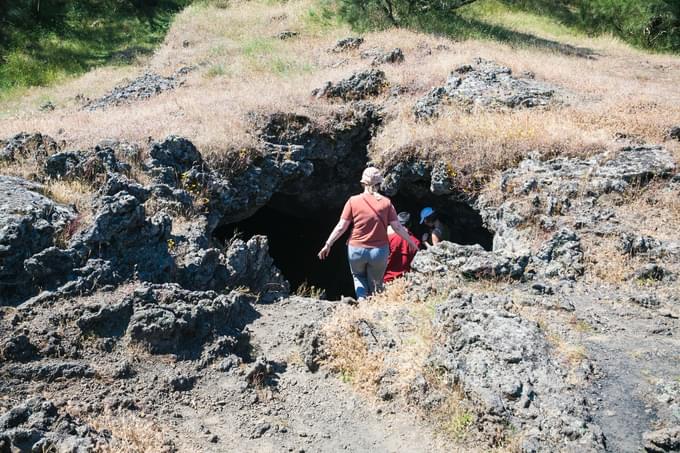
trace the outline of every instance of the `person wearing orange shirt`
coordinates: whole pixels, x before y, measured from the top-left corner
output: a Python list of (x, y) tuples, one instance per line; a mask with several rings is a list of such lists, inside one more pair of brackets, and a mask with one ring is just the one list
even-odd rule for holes
[(413, 251), (417, 251), (417, 246), (403, 226), (399, 223), (396, 211), (390, 200), (378, 192), (384, 179), (377, 168), (369, 167), (362, 174), (361, 183), (364, 189), (361, 194), (350, 197), (345, 205), (338, 223), (333, 230), (318, 256), (322, 260), (327, 257), (334, 242), (352, 225), (351, 235), (348, 244), (348, 258), (354, 284), (357, 300), (361, 300), (382, 289), (385, 270), (389, 253), (388, 226), (392, 227), (396, 233), (402, 237)]

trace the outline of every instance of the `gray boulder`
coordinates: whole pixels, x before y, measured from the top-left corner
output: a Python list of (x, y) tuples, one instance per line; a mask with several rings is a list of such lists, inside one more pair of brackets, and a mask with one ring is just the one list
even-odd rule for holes
[(501, 297), (454, 294), (444, 303), (437, 307), (433, 327), (443, 342), (437, 345), (429, 361), (434, 368), (442, 371), (447, 382), (458, 385), (473, 404), (481, 432), (493, 432), (494, 427), (512, 425), (520, 434), (523, 451), (538, 451), (531, 447), (538, 445), (540, 451), (558, 451), (578, 448), (587, 451), (605, 451), (605, 440), (600, 428), (592, 423), (588, 407), (582, 394), (569, 383), (568, 373), (553, 357), (552, 348), (535, 322), (524, 319), (504, 308), (509, 301)]
[(583, 274), (585, 268), (583, 260), (584, 254), (581, 246), (580, 239), (575, 232), (565, 228), (554, 234), (552, 238), (545, 242), (540, 249), (532, 258), (533, 268), (546, 277), (556, 277), (570, 279), (574, 279)]
[(468, 105), (488, 108), (495, 107), (512, 108), (529, 108), (548, 105), (554, 100), (555, 88), (547, 84), (539, 82), (529, 77), (516, 77), (512, 75), (511, 69), (477, 57), (473, 65), (463, 65), (452, 72), (444, 86), (435, 88), (417, 102), (414, 108), (414, 113), (417, 119), (430, 118), (438, 114), (438, 105), (447, 100), (454, 101)]
[(672, 139), (680, 141), (680, 126), (674, 126), (669, 129), (667, 135), (669, 139)]
[(146, 166), (150, 171), (156, 182), (166, 184), (172, 187), (176, 187), (180, 184), (182, 175), (196, 165), (200, 165), (203, 161), (201, 155), (193, 144), (188, 140), (184, 138), (175, 136), (169, 136), (164, 141), (153, 143), (149, 151), (150, 158), (146, 161)]
[(42, 186), (19, 178), (0, 176), (0, 304), (8, 303), (16, 297), (26, 293), (30, 288), (30, 275), (24, 271), (24, 261), (33, 255), (53, 245), (55, 236), (75, 215), (71, 209), (57, 204), (40, 193), (43, 189)]
[(1, 358), (7, 361), (14, 361), (25, 362), (36, 358), (37, 354), (37, 348), (31, 343), (29, 337), (23, 334), (15, 335), (5, 340), (4, 342), (0, 343), (0, 358)]
[(331, 51), (335, 53), (339, 53), (347, 51), (352, 50), (358, 49), (363, 43), (365, 39), (358, 37), (349, 37), (340, 40), (335, 44)]
[(374, 48), (361, 52), (361, 58), (366, 59), (371, 59), (373, 65), (388, 64), (402, 63), (405, 59), (403, 51), (399, 48), (395, 48), (391, 50), (387, 51), (383, 49), (378, 48)]
[(268, 242), (266, 236), (255, 236), (248, 241), (237, 240), (233, 241), (226, 253), (225, 262), (229, 275), (228, 283), (230, 287), (244, 286), (258, 292), (264, 301), (271, 301), (288, 295), (290, 291), (289, 283), (276, 267), (269, 253)]
[(117, 173), (108, 173), (106, 182), (99, 190), (99, 194), (102, 196), (113, 196), (120, 192), (126, 192), (143, 202), (147, 201), (151, 194), (151, 190), (131, 180), (124, 175)]
[(118, 192), (114, 196), (101, 198), (99, 202), (100, 206), (90, 227), (78, 233), (70, 242), (71, 247), (77, 251), (80, 256), (94, 256), (111, 261), (115, 264), (117, 272), (122, 275), (131, 275), (135, 271), (142, 280), (161, 281), (170, 273), (174, 266), (173, 260), (167, 249), (167, 242), (170, 237), (172, 220), (167, 214), (159, 213), (147, 219), (144, 208), (139, 200), (126, 192)]
[(460, 245), (446, 241), (418, 253), (412, 263), (412, 270), (421, 273), (454, 274), (471, 279), (499, 279), (508, 277), (516, 279), (521, 278), (528, 261), (528, 257), (511, 257), (503, 256), (494, 252), (485, 251), (480, 245)]
[(154, 285), (138, 288), (130, 298), (133, 305), (133, 313), (130, 319), (126, 334), (131, 342), (139, 343), (152, 353), (173, 353), (181, 355), (198, 355), (204, 343), (213, 336), (226, 335), (236, 336), (250, 315), (250, 305), (251, 297), (237, 291), (222, 296), (210, 291), (204, 292), (198, 291), (194, 292), (181, 289), (179, 285), (167, 284), (165, 285)]
[(44, 172), (49, 178), (56, 179), (60, 179), (83, 180), (91, 183), (96, 181), (99, 176), (112, 172), (126, 172), (130, 169), (129, 165), (118, 161), (112, 148), (101, 148), (98, 146), (93, 149), (83, 152), (78, 151), (70, 152), (62, 152), (54, 154), (47, 158), (44, 165)]
[(371, 69), (356, 73), (347, 78), (336, 83), (328, 82), (321, 88), (315, 89), (311, 94), (318, 98), (327, 98), (331, 99), (338, 98), (346, 101), (363, 99), (381, 94), (384, 89), (388, 84), (385, 74), (382, 70), (375, 69)]

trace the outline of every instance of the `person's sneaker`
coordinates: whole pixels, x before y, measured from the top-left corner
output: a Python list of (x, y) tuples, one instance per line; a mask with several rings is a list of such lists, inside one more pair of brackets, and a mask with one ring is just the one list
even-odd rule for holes
[(353, 306), (358, 304), (358, 302), (355, 298), (346, 296), (344, 296), (340, 301), (340, 302), (348, 305)]

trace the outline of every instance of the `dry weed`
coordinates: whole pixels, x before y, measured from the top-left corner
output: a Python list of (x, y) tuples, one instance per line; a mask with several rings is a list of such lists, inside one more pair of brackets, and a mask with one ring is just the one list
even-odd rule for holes
[(100, 432), (105, 430), (111, 433), (111, 438), (109, 443), (105, 445), (99, 445), (97, 451), (101, 453), (155, 453), (173, 450), (169, 447), (171, 443), (161, 426), (155, 422), (134, 414), (119, 415), (105, 414), (88, 420), (95, 430)]
[(586, 271), (589, 276), (596, 278), (602, 281), (613, 283), (620, 283), (626, 280), (642, 262), (639, 258), (627, 256), (618, 249), (616, 244), (617, 238), (612, 237), (606, 238), (601, 238), (589, 236), (582, 237), (583, 248), (588, 251), (585, 257)]
[(93, 187), (83, 181), (75, 180), (56, 180), (48, 182), (46, 186), (46, 194), (57, 203), (74, 206), (78, 212), (84, 213), (89, 211), (93, 197)]

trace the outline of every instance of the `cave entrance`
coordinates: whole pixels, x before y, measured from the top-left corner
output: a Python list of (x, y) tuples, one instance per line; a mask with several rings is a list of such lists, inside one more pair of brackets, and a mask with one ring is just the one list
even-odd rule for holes
[[(327, 208), (306, 208), (295, 202), (294, 197), (277, 194), (268, 203), (251, 216), (239, 222), (222, 226), (215, 231), (215, 237), (224, 243), (237, 235), (246, 241), (255, 235), (263, 235), (268, 237), (271, 255), (276, 265), (290, 283), (292, 292), (298, 291), (303, 285), (324, 290), (327, 299), (337, 300), (344, 296), (354, 296), (354, 290), (348, 264), (345, 244), (349, 233), (338, 239), (326, 261), (319, 261), (317, 254), (338, 220), (342, 208), (341, 204), (331, 202)], [(420, 209), (428, 205), (438, 210), (450, 229), (452, 242), (463, 244), (479, 244), (487, 250), (491, 250), (494, 235), (484, 227), (480, 215), (466, 203), (432, 195), (424, 197), (408, 193), (401, 193), (391, 198), (396, 210), (410, 212), (412, 220), (410, 227), (418, 238), (424, 231), (418, 223)]]
[(486, 250), (492, 250), (493, 240), (493, 233), (484, 226), (483, 221), (479, 213), (466, 203), (439, 196), (431, 195), (420, 197), (407, 192), (398, 194), (391, 198), (397, 212), (406, 211), (411, 214), (411, 220), (409, 228), (419, 240), (427, 230), (419, 224), (420, 219), (419, 214), (421, 209), (427, 206), (433, 207), (439, 215), (441, 220), (447, 225), (450, 231), (450, 241), (462, 245), (470, 245), (479, 244)]
[(327, 259), (321, 262), (317, 256), (331, 231), (338, 221), (341, 209), (308, 211), (301, 208), (298, 212), (277, 209), (270, 203), (257, 211), (254, 215), (240, 222), (224, 226), (216, 231), (216, 237), (222, 241), (227, 241), (236, 234), (246, 240), (255, 235), (263, 235), (268, 237), (270, 255), (284, 276), (291, 283), (291, 292), (296, 292), (304, 286), (324, 290), (326, 298), (330, 300), (338, 300), (343, 296), (354, 296), (354, 289), (347, 259), (346, 248), (342, 246), (347, 240), (348, 233), (338, 240)]

